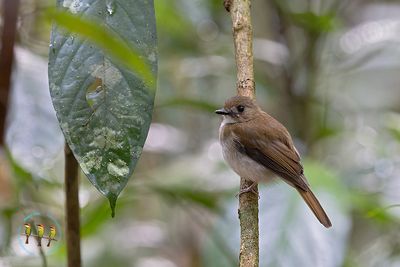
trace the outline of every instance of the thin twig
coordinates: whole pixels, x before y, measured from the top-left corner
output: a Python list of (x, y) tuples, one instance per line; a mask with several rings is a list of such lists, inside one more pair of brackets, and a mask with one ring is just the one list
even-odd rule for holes
[[(223, 3), (229, 3), (228, 9), (231, 15), (235, 50), (235, 54), (237, 69), (237, 89), (238, 95), (246, 96), (255, 98), (255, 86), (253, 64), (253, 56), (252, 43), (253, 37), (251, 19), (251, 0), (230, 0)], [(259, 267), (259, 237), (258, 214), (258, 195), (248, 192), (239, 195), (239, 208), (238, 212), (239, 216), (241, 231), (241, 240), (239, 262), (240, 267)], [(241, 177), (240, 186), (241, 190), (248, 188), (253, 183)], [(258, 194), (258, 187), (256, 185), (255, 189)]]
[(79, 202), (78, 193), (79, 189), (78, 176), (78, 164), (72, 152), (66, 143), (65, 148), (65, 181), (66, 203), (66, 228), (67, 250), (67, 257), (68, 267), (81, 267), (80, 239), (80, 231)]

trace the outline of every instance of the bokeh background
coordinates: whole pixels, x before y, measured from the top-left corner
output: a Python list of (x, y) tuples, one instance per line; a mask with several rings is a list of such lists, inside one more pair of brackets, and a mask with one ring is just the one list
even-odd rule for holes
[[(320, 225), (294, 190), (279, 182), (260, 186), (260, 228), (261, 266), (372, 267), (378, 266), (399, 267), (400, 261), (400, 3), (396, 1), (348, 0), (301, 0), (297, 1), (253, 0), (254, 52), (258, 103), (268, 112), (288, 127), (303, 158), (306, 175), (332, 221), (333, 227), (327, 230)], [(220, 267), (237, 266), (239, 246), (239, 231), (236, 194), (239, 187), (239, 179), (223, 161), (218, 140), (219, 117), (212, 112), (223, 104), (225, 99), (235, 94), (236, 70), (234, 58), (230, 18), (222, 6), (222, 0), (155, 0), (159, 51), (159, 75), (153, 122), (142, 157), (133, 176), (117, 202), (116, 217), (112, 219), (107, 199), (101, 196), (82, 174), (80, 181), (82, 252), (84, 266), (180, 267)], [(63, 140), (49, 96), (47, 80), (47, 57), (51, 24), (41, 18), (42, 11), (54, 4), (52, 0), (21, 0), (11, 99), (6, 139), (8, 148), (2, 150), (0, 174), (0, 266), (46, 266), (65, 266), (65, 239), (58, 241), (57, 249), (44, 257), (33, 247), (31, 256), (19, 244), (19, 230), (24, 217), (36, 211), (51, 215), (63, 225), (64, 215), (63, 170)]]

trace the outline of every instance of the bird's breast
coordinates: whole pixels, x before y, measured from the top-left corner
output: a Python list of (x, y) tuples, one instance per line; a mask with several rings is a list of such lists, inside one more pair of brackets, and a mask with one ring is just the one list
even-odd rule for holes
[(229, 127), (233, 127), (228, 125), (221, 125), (219, 135), (220, 141), (222, 148), (223, 156), (225, 160), (236, 173), (240, 176), (253, 181), (258, 182), (262, 181), (265, 182), (271, 180), (271, 178), (275, 176), (273, 173), (266, 168), (238, 150), (236, 144), (238, 137), (234, 133)]

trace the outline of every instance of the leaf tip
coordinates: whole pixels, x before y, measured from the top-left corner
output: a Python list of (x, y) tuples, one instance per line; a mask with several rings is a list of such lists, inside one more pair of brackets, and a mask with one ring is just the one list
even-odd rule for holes
[(109, 201), (111, 210), (111, 217), (114, 218), (115, 216), (115, 209), (116, 205), (117, 195), (113, 194), (108, 194), (107, 197)]

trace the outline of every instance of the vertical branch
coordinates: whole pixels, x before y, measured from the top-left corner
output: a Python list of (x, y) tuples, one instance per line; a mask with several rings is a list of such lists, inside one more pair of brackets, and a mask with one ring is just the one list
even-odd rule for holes
[(235, 50), (235, 55), (237, 70), (237, 85), (238, 95), (247, 96), (254, 98), (255, 96), (255, 87), (253, 66), (253, 62), (252, 39), (253, 39), (252, 32), (251, 16), (250, 12), (251, 0), (231, 0), (229, 9), (231, 16)]
[(78, 183), (78, 164), (72, 152), (66, 143), (65, 148), (65, 182), (66, 204), (66, 228), (67, 250), (67, 257), (68, 267), (81, 267), (80, 242), (80, 232), (79, 201), (78, 194), (79, 190)]
[[(251, 12), (250, 13), (251, 4), (251, 0), (225, 0), (224, 5), (226, 9), (231, 14), (237, 72), (237, 90), (239, 95), (255, 98), (255, 86), (253, 66), (252, 35)], [(248, 193), (244, 193), (239, 195), (239, 211), (238, 209), (241, 231), (241, 240), (239, 260), (239, 267), (259, 267), (259, 237), (258, 214), (258, 194)], [(249, 187), (253, 183), (241, 177), (240, 186), (241, 190)]]
[(4, 141), (5, 127), (6, 116), (7, 112), (11, 78), (12, 70), (14, 45), (16, 34), (17, 22), (18, 14), (19, 0), (3, 0), (3, 14), (4, 22), (2, 36), (1, 40), (0, 67), (0, 145), (3, 145)]

